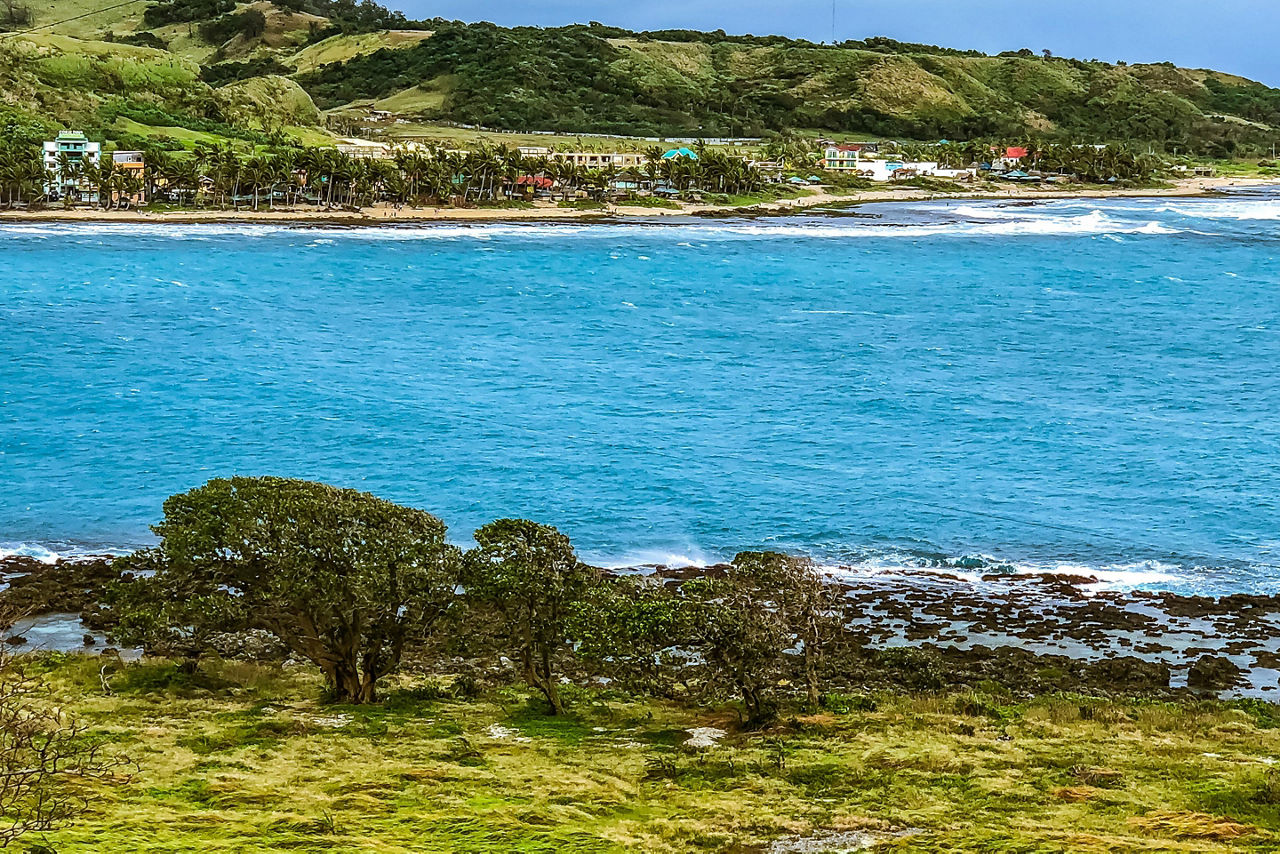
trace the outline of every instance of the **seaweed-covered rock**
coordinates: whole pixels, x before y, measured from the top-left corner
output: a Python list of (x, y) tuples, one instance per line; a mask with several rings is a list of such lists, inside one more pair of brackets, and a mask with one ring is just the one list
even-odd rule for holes
[(1188, 687), (1199, 690), (1223, 690), (1233, 687), (1242, 679), (1243, 671), (1234, 663), (1224, 656), (1203, 655), (1192, 665), (1188, 675)]
[(1110, 657), (1087, 666), (1085, 670), (1085, 677), (1088, 682), (1105, 690), (1123, 693), (1143, 693), (1168, 688), (1171, 676), (1170, 668), (1166, 664), (1148, 661), (1132, 656)]

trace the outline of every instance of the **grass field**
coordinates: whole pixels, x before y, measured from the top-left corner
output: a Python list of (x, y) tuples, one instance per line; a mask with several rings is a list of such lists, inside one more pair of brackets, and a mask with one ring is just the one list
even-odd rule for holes
[[(96, 659), (45, 659), (54, 697), (141, 764), (134, 781), (104, 789), (91, 815), (47, 840), (58, 852), (478, 852), (765, 851), (772, 840), (855, 829), (912, 831), (885, 844), (893, 851), (1275, 851), (1280, 839), (1280, 778), (1270, 765), (1280, 754), (1274, 707), (1118, 702), (1068, 696), (1018, 702), (1002, 694), (836, 697), (821, 714), (792, 717), (765, 733), (737, 733), (731, 709), (689, 710), (597, 690), (571, 689), (569, 716), (549, 719), (523, 691), (507, 687), (462, 700), (429, 679), (405, 679), (376, 707), (333, 707), (318, 703), (319, 683), (310, 669), (209, 662), (193, 677), (162, 661), (107, 670), (112, 697), (103, 692)], [(710, 726), (728, 731), (716, 747), (683, 747), (689, 728)]]
[(28, 4), (32, 11), (35, 25), (45, 27), (55, 24), (50, 31), (79, 38), (92, 38), (105, 31), (114, 29), (117, 33), (133, 32), (141, 24), (142, 14), (148, 3), (144, 0), (120, 7), (123, 0), (33, 0)]
[(429, 31), (392, 30), (373, 33), (338, 35), (304, 47), (286, 61), (301, 73), (311, 72), (323, 64), (345, 61), (357, 56), (385, 48), (411, 47), (431, 35)]

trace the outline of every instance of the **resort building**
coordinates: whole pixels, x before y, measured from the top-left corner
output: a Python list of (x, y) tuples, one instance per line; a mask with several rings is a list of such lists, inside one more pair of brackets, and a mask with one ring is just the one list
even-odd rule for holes
[(336, 147), (338, 152), (353, 158), (364, 159), (391, 159), (393, 155), (391, 147), (385, 143), (356, 138), (340, 138)]
[(833, 144), (827, 145), (824, 149), (824, 168), (829, 171), (860, 171), (860, 154), (863, 149), (861, 145), (847, 144)]
[[(83, 171), (86, 167), (98, 165), (101, 154), (100, 143), (90, 141), (82, 131), (61, 131), (54, 140), (43, 142), (43, 161), (46, 172), (49, 176), (44, 189), (49, 196), (63, 198), (71, 196), (78, 200), (89, 201), (90, 185), (84, 178)], [(65, 164), (67, 174), (63, 174)]]
[(644, 165), (646, 157), (642, 154), (629, 152), (621, 153), (579, 152), (551, 152), (548, 156), (553, 159), (573, 163), (581, 168), (603, 168), (609, 166), (621, 168), (638, 168)]
[(940, 167), (939, 163), (934, 161), (876, 160), (860, 160), (857, 176), (880, 182), (887, 182), (893, 180), (902, 180), (917, 177), (931, 177), (955, 180), (968, 180), (975, 176), (974, 169), (953, 169)]

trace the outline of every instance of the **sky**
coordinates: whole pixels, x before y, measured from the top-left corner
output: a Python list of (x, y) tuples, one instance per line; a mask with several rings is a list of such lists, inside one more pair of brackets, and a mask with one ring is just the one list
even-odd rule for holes
[[(835, 39), (840, 40), (880, 35), (902, 40), (996, 53), (1024, 47), (1077, 58), (1137, 62), (1171, 61), (1182, 66), (1212, 68), (1280, 86), (1280, 3), (1275, 0), (1007, 0), (897, 0), (890, 2), (835, 0)], [(686, 28), (760, 34), (778, 34), (826, 42), (832, 39), (832, 0), (509, 0), (382, 0), (414, 18), (440, 17), (468, 21), (486, 20), (505, 25), (555, 26), (594, 21), (634, 29)]]

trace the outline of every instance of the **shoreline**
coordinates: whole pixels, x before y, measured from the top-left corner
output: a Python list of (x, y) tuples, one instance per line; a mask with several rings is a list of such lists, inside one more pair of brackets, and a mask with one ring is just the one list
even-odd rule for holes
[[(980, 585), (948, 572), (918, 573), (870, 578), (844, 577), (828, 568), (823, 573), (828, 583), (840, 591), (849, 638), (870, 654), (903, 648), (946, 661), (949, 670), (970, 675), (991, 669), (1019, 671), (1020, 678), (1045, 690), (1122, 690), (1157, 698), (1212, 696), (1222, 699), (1243, 697), (1274, 701), (1280, 698), (1280, 595), (1236, 593), (1210, 596), (1136, 590), (1096, 589), (1091, 578), (1050, 573), (984, 576)], [(51, 561), (22, 556), (0, 557), (0, 577), (25, 616), (7, 636), (23, 636), (23, 650), (98, 653), (110, 648), (99, 600), (103, 589), (118, 576), (110, 555), (79, 556)], [(612, 578), (642, 574), (656, 584), (677, 587), (694, 578), (721, 576), (729, 567), (723, 563), (699, 567), (648, 565), (596, 571)], [(1059, 675), (1047, 678), (1046, 667)]]
[(877, 189), (848, 194), (833, 194), (824, 189), (812, 195), (745, 206), (682, 204), (680, 210), (619, 205), (596, 209), (581, 210), (546, 204), (526, 209), (497, 208), (401, 207), (382, 205), (356, 211), (308, 209), (269, 210), (147, 211), (106, 211), (89, 209), (22, 211), (0, 211), (0, 222), (176, 223), (206, 224), (235, 223), (321, 224), (350, 226), (431, 223), (513, 222), (563, 222), (584, 223), (630, 221), (676, 217), (723, 218), (770, 215), (789, 215), (827, 206), (846, 208), (889, 202), (990, 200), (1038, 201), (1064, 199), (1157, 198), (1210, 197), (1231, 189), (1280, 186), (1280, 179), (1226, 178), (1182, 179), (1165, 188), (1123, 189), (1092, 187), (1057, 192), (1017, 185), (1000, 190), (948, 194), (914, 188)]

